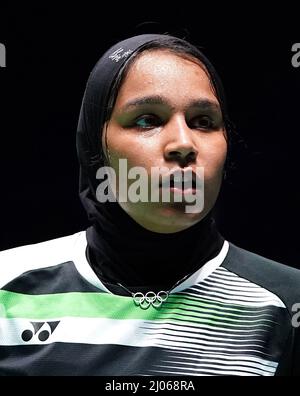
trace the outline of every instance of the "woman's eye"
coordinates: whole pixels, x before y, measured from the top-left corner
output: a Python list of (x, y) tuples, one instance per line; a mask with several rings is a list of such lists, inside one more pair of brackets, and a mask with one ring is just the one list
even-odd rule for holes
[(199, 116), (192, 119), (190, 123), (192, 128), (206, 129), (210, 129), (214, 128), (214, 123), (212, 119), (208, 116)]
[(134, 126), (136, 126), (140, 128), (144, 128), (144, 129), (157, 127), (161, 125), (162, 123), (161, 119), (158, 117), (154, 115), (144, 115), (137, 118), (136, 119), (134, 123)]

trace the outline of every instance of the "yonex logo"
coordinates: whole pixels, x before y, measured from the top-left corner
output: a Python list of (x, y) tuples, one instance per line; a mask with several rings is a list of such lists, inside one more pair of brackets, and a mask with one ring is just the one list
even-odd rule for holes
[[(21, 335), (22, 340), (26, 342), (30, 341), (33, 337), (38, 337), (38, 339), (42, 342), (46, 341), (49, 337), (53, 333), (60, 322), (61, 321), (52, 321), (50, 322), (30, 322), (33, 328), (32, 330), (28, 329), (24, 330)], [(49, 330), (45, 329), (48, 327)]]

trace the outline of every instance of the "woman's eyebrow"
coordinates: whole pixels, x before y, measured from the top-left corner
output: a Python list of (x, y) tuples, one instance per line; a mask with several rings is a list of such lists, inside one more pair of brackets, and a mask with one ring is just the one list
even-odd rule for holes
[(163, 96), (157, 95), (152, 95), (150, 96), (146, 96), (137, 98), (127, 102), (120, 110), (120, 112), (125, 112), (132, 109), (140, 106), (149, 105), (163, 105), (169, 107), (173, 107), (169, 101), (165, 98)]
[[(171, 109), (174, 109), (174, 105), (166, 98), (162, 96), (158, 95), (153, 95), (149, 96), (146, 96), (138, 98), (132, 100), (127, 102), (124, 106), (122, 106), (118, 113), (126, 112), (141, 106), (148, 105), (162, 105)], [(216, 102), (206, 98), (198, 98), (200, 99), (191, 100), (185, 107), (185, 109), (192, 108), (200, 108), (206, 110), (221, 111), (219, 104)]]
[(211, 100), (210, 99), (202, 98), (204, 99), (199, 99), (193, 100), (188, 104), (187, 108), (198, 108), (202, 110), (209, 111), (216, 111), (221, 113), (221, 109), (219, 103)]

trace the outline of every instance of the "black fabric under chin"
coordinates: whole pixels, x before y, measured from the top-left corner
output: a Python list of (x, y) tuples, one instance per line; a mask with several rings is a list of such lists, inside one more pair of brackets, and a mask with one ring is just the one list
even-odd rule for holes
[(129, 295), (121, 288), (113, 285), (118, 282), (134, 291), (147, 291), (152, 290), (156, 292), (163, 289), (168, 291), (175, 283), (186, 275), (194, 272), (206, 262), (216, 256), (221, 250), (224, 240), (217, 230), (215, 222), (210, 214), (200, 222), (184, 231), (171, 234), (160, 234), (148, 231), (144, 229), (136, 223), (125, 213), (118, 216), (114, 224), (104, 232), (100, 224), (96, 224), (87, 229), (88, 253), (87, 257), (96, 274), (111, 291), (124, 295)]

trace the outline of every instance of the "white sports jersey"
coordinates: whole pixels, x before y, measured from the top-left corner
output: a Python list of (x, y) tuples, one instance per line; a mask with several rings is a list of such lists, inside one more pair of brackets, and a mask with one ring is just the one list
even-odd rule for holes
[(288, 267), (244, 250), (226, 241), (219, 254), (171, 291), (167, 300), (159, 307), (151, 305), (145, 310), (135, 303), (132, 297), (114, 294), (99, 280), (86, 259), (86, 232), (82, 231), (72, 235), (36, 244), (24, 246), (0, 252), (0, 375), (215, 375), (263, 376), (284, 375), (300, 375), (300, 321), (293, 310), (294, 304), (300, 301), (300, 271)]

